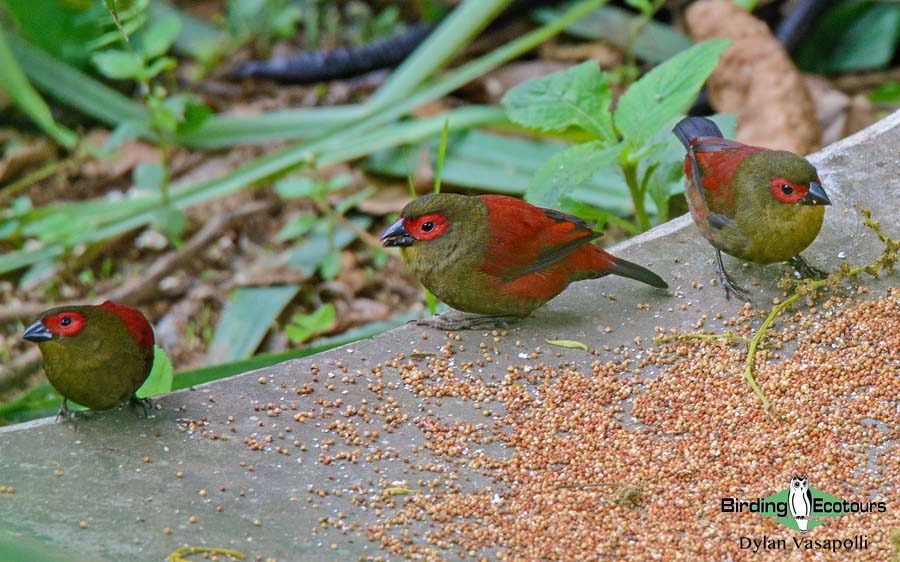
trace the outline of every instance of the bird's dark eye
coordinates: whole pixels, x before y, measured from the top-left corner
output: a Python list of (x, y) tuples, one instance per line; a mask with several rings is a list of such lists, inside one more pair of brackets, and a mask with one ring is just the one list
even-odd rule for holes
[(62, 317), (60, 321), (60, 325), (65, 327), (70, 325), (72, 321), (71, 317), (65, 316), (63, 317)]
[(787, 196), (793, 195), (794, 191), (793, 187), (787, 184), (782, 184), (780, 187), (782, 193)]
[(435, 226), (433, 222), (429, 221), (422, 224), (421, 228), (423, 232), (429, 232), (433, 230), (434, 226)]

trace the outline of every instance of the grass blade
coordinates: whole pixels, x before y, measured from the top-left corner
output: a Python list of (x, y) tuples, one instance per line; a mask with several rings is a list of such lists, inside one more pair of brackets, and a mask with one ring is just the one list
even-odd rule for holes
[(479, 33), (509, 4), (510, 0), (466, 0), (449, 14), (418, 48), (396, 69), (366, 103), (373, 109), (386, 107), (406, 96), (444, 65)]
[(278, 353), (262, 354), (246, 359), (177, 373), (174, 378), (173, 389), (181, 389), (225, 378), (272, 365), (292, 359), (308, 356), (364, 339), (371, 338), (388, 330), (402, 325), (416, 318), (416, 314), (406, 314), (383, 321), (375, 322), (351, 329), (338, 336), (323, 338), (317, 340), (303, 347)]
[(49, 135), (58, 144), (69, 150), (74, 148), (78, 139), (74, 132), (57, 124), (54, 120), (49, 108), (36, 90), (32, 87), (13, 55), (6, 40), (7, 33), (0, 27), (0, 90), (4, 91), (21, 110), (25, 113)]
[(207, 363), (220, 363), (244, 359), (252, 355), (284, 307), (296, 296), (300, 289), (299, 285), (282, 285), (265, 287), (243, 287), (234, 290), (229, 296), (207, 352)]

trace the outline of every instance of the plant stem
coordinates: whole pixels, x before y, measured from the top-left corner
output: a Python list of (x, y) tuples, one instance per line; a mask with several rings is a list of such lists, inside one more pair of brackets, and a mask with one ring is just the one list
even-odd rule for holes
[(624, 159), (620, 159), (620, 165), (634, 205), (635, 215), (637, 223), (641, 232), (649, 230), (650, 226), (649, 220), (645, 209), (644, 194), (639, 184), (637, 177), (637, 164), (631, 163)]

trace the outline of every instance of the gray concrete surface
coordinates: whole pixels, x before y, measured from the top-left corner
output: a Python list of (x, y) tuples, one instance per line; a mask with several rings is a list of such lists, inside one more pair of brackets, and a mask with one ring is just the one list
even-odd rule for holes
[[(439, 406), (414, 396), (401, 382), (396, 369), (384, 368), (382, 400), (370, 366), (413, 351), (438, 352), (447, 339), (444, 333), (408, 325), (373, 339), (160, 398), (150, 419), (140, 419), (125, 409), (82, 418), (76, 432), (49, 419), (0, 429), (0, 485), (15, 486), (15, 494), (0, 494), (0, 527), (11, 537), (28, 537), (86, 557), (107, 560), (161, 560), (181, 545), (206, 545), (232, 548), (278, 560), (351, 560), (384, 554), (366, 537), (366, 525), (392, 513), (386, 506), (381, 514), (352, 502), (353, 497), (379, 498), (386, 487), (405, 480), (414, 489), (419, 478), (432, 479), (439, 473), (415, 467), (432, 463), (445, 472), (458, 471), (457, 482), (463, 489), (489, 485), (484, 474), (445, 462), (422, 448), (424, 436), (412, 421), (426, 408), (445, 421), (456, 419), (485, 423), (484, 409), (495, 412), (498, 405), (446, 400)], [(575, 284), (528, 320), (511, 327), (509, 336), (496, 343), (499, 353), (479, 373), (484, 380), (504, 375), (506, 365), (527, 363), (521, 352), (542, 346), (544, 361), (570, 360), (583, 367), (597, 358), (582, 351), (547, 346), (547, 339), (576, 339), (595, 349), (628, 344), (637, 336), (650, 341), (656, 326), (690, 329), (701, 315), (721, 311), (731, 316), (742, 303), (724, 300), (722, 289), (709, 283), (715, 276), (713, 251), (684, 216), (614, 248), (613, 253), (653, 268), (671, 283), (671, 295), (625, 280), (610, 278)], [(900, 234), (896, 202), (900, 197), (900, 111), (868, 129), (812, 156), (832, 200), (821, 236), (805, 254), (810, 262), (829, 269), (843, 257), (855, 265), (867, 262), (881, 251), (876, 239), (864, 229), (852, 205), (856, 200), (871, 208), (888, 233)], [(731, 258), (726, 263), (738, 283), (752, 289), (757, 303), (764, 307), (778, 292), (775, 282), (784, 272), (782, 265), (743, 267)], [(386, 417), (374, 414), (369, 422), (339, 415), (344, 405), (385, 404), (388, 396), (407, 420), (391, 432), (385, 430)], [(378, 431), (378, 437), (366, 446), (348, 446), (328, 424), (347, 421), (360, 431)], [(483, 357), (478, 343), (495, 344), (486, 332), (460, 333), (467, 350), (454, 356), (456, 365)], [(344, 402), (326, 420), (319, 416), (298, 424), (291, 419), (299, 411), (322, 411), (322, 400)], [(361, 449), (363, 457), (378, 447), (385, 460), (354, 463), (334, 458), (342, 451)], [(320, 517), (337, 517), (340, 511), (351, 528), (343, 532), (331, 527), (312, 533)], [(243, 442), (271, 434), (277, 437), (258, 451)], [(265, 405), (271, 403), (286, 409), (277, 417), (267, 417)], [(200, 429), (229, 437), (227, 441), (202, 436)], [(295, 437), (307, 445), (305, 453), (290, 444)], [(292, 390), (310, 384), (311, 394), (299, 395)], [(344, 384), (341, 363), (356, 384)], [(287, 425), (293, 429), (282, 441), (276, 436)], [(290, 457), (276, 452), (276, 445), (291, 450)], [(651, 303), (650, 311), (636, 309), (637, 303)], [(319, 366), (318, 382), (313, 382), (312, 365)], [(200, 424), (191, 431), (189, 419)], [(326, 466), (323, 454), (333, 458)]]

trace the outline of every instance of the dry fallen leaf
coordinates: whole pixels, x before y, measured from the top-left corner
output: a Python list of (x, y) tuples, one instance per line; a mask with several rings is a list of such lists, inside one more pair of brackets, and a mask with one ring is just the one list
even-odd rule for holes
[(725, 37), (732, 39), (732, 43), (722, 56), (707, 85), (711, 104), (718, 112), (737, 113), (737, 140), (747, 144), (807, 154), (820, 148), (820, 136), (813, 101), (803, 78), (785, 51), (765, 24), (729, 0), (704, 0), (692, 4), (687, 10), (686, 17), (692, 38), (696, 41)]
[(581, 349), (588, 352), (588, 348), (586, 344), (577, 341), (571, 340), (545, 340), (545, 342), (551, 345), (567, 348)]

